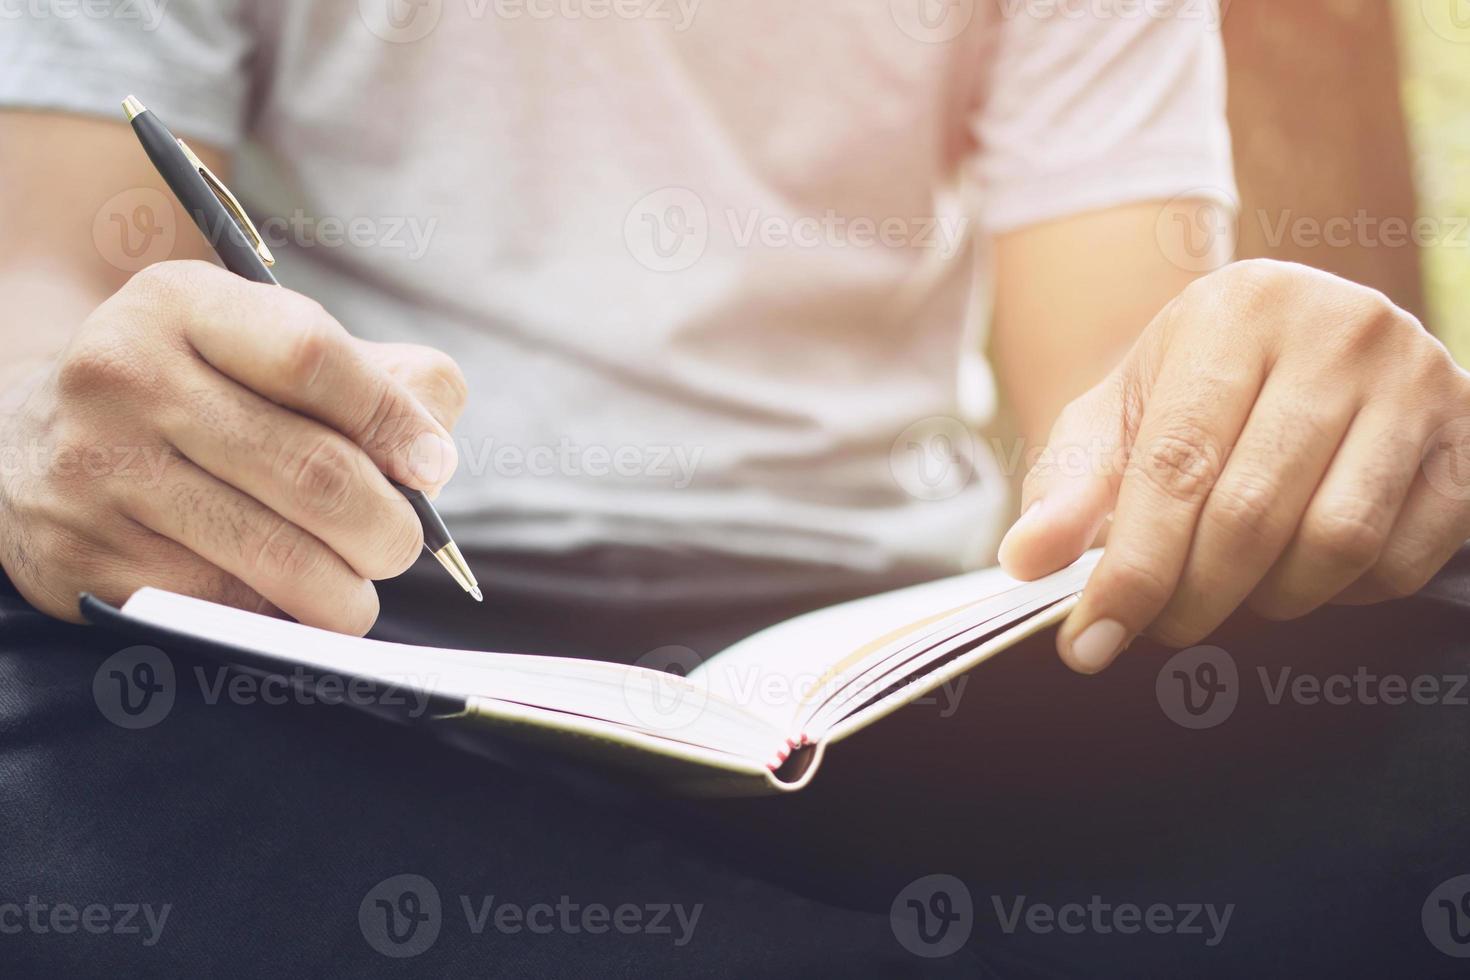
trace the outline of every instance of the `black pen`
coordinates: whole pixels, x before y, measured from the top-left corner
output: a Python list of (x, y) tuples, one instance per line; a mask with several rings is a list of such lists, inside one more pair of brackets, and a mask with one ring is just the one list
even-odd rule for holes
[[(238, 276), (261, 284), (280, 285), (270, 270), (276, 260), (237, 199), (182, 140), (177, 139), (153, 113), (131, 94), (122, 103), (129, 122), (154, 166), (207, 239), (227, 269)], [(476, 602), (484, 600), (478, 583), (429, 498), (420, 491), (393, 483), (411, 504), (423, 525), (425, 547)]]

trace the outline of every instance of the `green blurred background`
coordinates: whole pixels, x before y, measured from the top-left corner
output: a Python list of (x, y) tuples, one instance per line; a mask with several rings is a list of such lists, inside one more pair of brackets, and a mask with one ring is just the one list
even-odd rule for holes
[[(1303, 262), (1379, 289), (1421, 318), (1449, 344), (1462, 364), (1470, 368), (1470, 0), (1220, 0), (1230, 77), (1230, 114), (1242, 203), (1239, 256)], [(1345, 237), (1323, 241), (1321, 231), (1349, 223), (1354, 230)]]
[[(1396, 0), (1402, 78), (1402, 91), (1421, 214), (1470, 221), (1470, 3), (1465, 0)], [(1470, 232), (1469, 228), (1450, 241), (1424, 249), (1422, 255), (1426, 308), (1431, 327), (1449, 344), (1462, 365), (1470, 366)]]

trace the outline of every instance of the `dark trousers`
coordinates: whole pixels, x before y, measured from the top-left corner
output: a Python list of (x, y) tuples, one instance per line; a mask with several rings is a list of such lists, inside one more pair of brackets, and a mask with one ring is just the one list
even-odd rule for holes
[[(170, 647), (172, 707), (140, 728), (119, 722), (105, 661), (134, 641), (41, 618), (6, 586), (0, 599), (0, 976), (916, 976), (1454, 976), (1469, 970), (1470, 869), (1470, 553), (1465, 553), (1421, 597), (1371, 609), (1329, 609), (1284, 627), (1233, 621), (1205, 650), (1178, 657), (1141, 643), (1097, 679), (1068, 674), (1043, 636), (992, 661), (946, 696), (907, 709), (832, 750), (814, 784), (797, 796), (735, 801), (669, 801), (592, 778), (572, 781), (458, 752), (405, 728), (224, 673), (195, 650)], [(506, 568), (484, 608), (471, 608), (429, 569), (386, 586), (380, 636), (452, 645), (626, 659), (675, 643), (706, 655), (761, 625), (887, 582), (827, 584), (695, 601), (654, 587), (618, 555), (583, 556), (584, 586), (550, 588), (547, 568), (480, 555), (476, 566)], [(693, 560), (662, 577), (665, 584), (697, 576)]]

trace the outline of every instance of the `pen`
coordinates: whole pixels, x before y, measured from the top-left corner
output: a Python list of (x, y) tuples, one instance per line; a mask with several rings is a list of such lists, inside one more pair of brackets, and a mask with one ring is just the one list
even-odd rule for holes
[[(122, 103), (130, 124), (154, 166), (207, 239), (227, 269), (238, 276), (261, 284), (280, 285), (270, 270), (276, 260), (237, 199), (182, 140), (175, 138), (160, 120), (131, 94)], [(394, 487), (408, 499), (423, 526), (425, 547), (476, 602), (484, 599), (474, 576), (431, 501), (420, 491), (394, 483)]]

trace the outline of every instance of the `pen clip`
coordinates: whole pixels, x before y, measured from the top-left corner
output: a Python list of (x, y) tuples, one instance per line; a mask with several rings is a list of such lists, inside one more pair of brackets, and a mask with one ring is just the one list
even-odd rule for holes
[(226, 209), (236, 221), (242, 231), (249, 240), (254, 251), (266, 266), (274, 266), (275, 258), (240, 203), (228, 188), (180, 138), (176, 140), (184, 154)]

